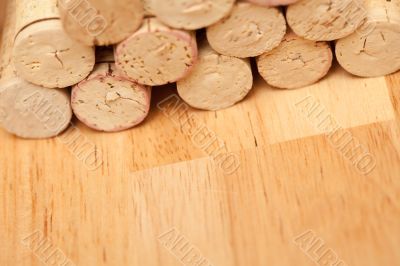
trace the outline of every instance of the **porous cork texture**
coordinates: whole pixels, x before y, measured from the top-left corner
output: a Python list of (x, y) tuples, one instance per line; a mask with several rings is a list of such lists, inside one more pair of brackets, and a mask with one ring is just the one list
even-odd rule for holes
[(286, 18), (289, 25), (296, 34), (306, 39), (318, 41), (330, 41), (339, 39), (347, 36), (354, 32), (363, 22), (366, 17), (365, 2), (364, 0), (302, 0), (288, 6), (286, 13)]
[(230, 107), (245, 98), (252, 88), (253, 82), (253, 78), (249, 59), (243, 59), (221, 55), (216, 52), (204, 41), (200, 50), (198, 62), (189, 76), (177, 82), (177, 89), (180, 96), (186, 103), (195, 108), (206, 110), (218, 110)]
[(16, 37), (14, 45), (13, 56), (14, 65), (18, 75), (30, 82), (37, 85), (50, 88), (62, 88), (74, 85), (82, 80), (89, 75), (93, 68), (95, 61), (95, 54), (93, 48), (80, 43), (74, 40), (66, 34), (62, 27), (60, 20), (55, 19), (36, 22), (23, 29)]
[(0, 125), (10, 133), (22, 138), (35, 139), (50, 138), (58, 135), (67, 128), (70, 123), (72, 116), (69, 93), (65, 90), (58, 90), (45, 88), (34, 85), (18, 78), (13, 78), (0, 85)]
[[(57, 0), (15, 0), (16, 10), (15, 27), (14, 36), (15, 40), (13, 52), (13, 60), (17, 74), (26, 80), (36, 85), (52, 88), (64, 88), (75, 84), (84, 79), (90, 72), (93, 68), (95, 60), (94, 49), (78, 42), (69, 37), (65, 32), (61, 23)], [(60, 3), (67, 0), (60, 0)]]
[(300, 0), (246, 0), (251, 3), (260, 5), (265, 6), (274, 6), (287, 5), (292, 4)]
[(333, 55), (329, 43), (325, 42), (317, 42), (304, 39), (290, 32), (285, 37), (279, 47), (270, 52), (263, 54), (257, 58), (257, 67), (260, 74), (269, 85), (279, 88), (286, 89), (294, 89), (304, 87), (315, 83), (324, 77), (328, 72), (332, 64)]
[[(140, 27), (145, 13), (142, 0), (96, 0), (74, 1), (60, 0), (59, 5), (60, 15), (66, 32), (76, 40), (87, 45), (107, 45), (116, 44), (122, 41), (131, 35)], [(81, 13), (86, 14), (86, 16), (80, 16)]]
[(159, 18), (164, 23), (174, 28), (190, 30), (195, 30), (203, 28), (213, 24), (229, 14), (236, 0), (161, 0), (144, 0), (148, 11)]
[[(26, 27), (36, 22), (44, 20), (53, 19), (60, 19), (60, 14), (57, 7), (57, 0), (8, 0), (8, 2), (14, 2), (17, 16), (16, 19), (16, 25), (15, 34), (17, 34)], [(62, 0), (65, 1), (71, 1), (69, 0)]]
[(101, 63), (96, 65), (94, 72), (88, 78), (72, 88), (72, 106), (75, 116), (89, 127), (96, 130), (108, 132), (116, 132), (131, 128), (139, 124), (145, 119), (149, 112), (150, 106), (151, 88), (136, 83), (122, 76), (115, 68), (114, 63)]
[(207, 38), (212, 48), (223, 55), (239, 57), (241, 58), (254, 57), (271, 50), (278, 46), (282, 40), (286, 32), (286, 24), (284, 16), (278, 8), (261, 6), (245, 2), (239, 2), (234, 7), (231, 14), (217, 23), (207, 28)]
[(336, 46), (336, 56), (338, 61), (343, 68), (352, 74), (363, 77), (372, 77), (388, 75), (397, 71), (400, 69), (400, 1), (391, 1), (369, 0), (367, 4), (368, 19), (355, 33), (347, 37), (337, 41)]
[(172, 29), (158, 21), (156, 18), (147, 18), (139, 31), (116, 47), (115, 57), (117, 68), (130, 78), (141, 84), (152, 86), (162, 85), (175, 82), (186, 76), (191, 70), (197, 59), (197, 46), (195, 34), (192, 32)]
[(14, 1), (9, 1), (7, 5), (6, 15), (4, 23), (4, 27), (1, 38), (0, 69), (0, 124), (3, 129), (10, 133), (22, 138), (33, 139), (38, 139), (54, 137), (61, 133), (69, 124), (72, 117), (72, 113), (69, 94), (66, 90), (61, 89), (57, 90), (45, 88), (30, 83), (17, 76), (12, 61), (12, 54), (14, 39), (16, 32), (16, 10)]

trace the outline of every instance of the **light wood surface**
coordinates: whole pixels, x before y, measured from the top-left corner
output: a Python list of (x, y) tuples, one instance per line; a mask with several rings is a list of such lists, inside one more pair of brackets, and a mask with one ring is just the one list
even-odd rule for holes
[[(61, 138), (41, 141), (20, 140), (0, 130), (0, 234), (2, 241), (0, 248), (0, 265), (45, 265), (45, 258), (28, 244), (30, 234), (38, 232), (71, 261), (76, 265), (181, 265), (183, 251), (171, 246), (176, 235), (184, 236), (189, 247), (195, 247), (204, 259), (202, 265), (324, 265), (317, 255), (330, 248), (345, 265), (373, 266), (378, 265), (400, 266), (400, 73), (385, 78), (363, 79), (352, 77), (337, 67), (321, 83), (304, 89), (289, 91), (274, 90), (260, 80), (256, 81), (256, 87), (246, 100), (232, 108), (220, 112), (185, 111), (182, 106), (173, 113), (173, 106), (160, 110), (156, 105), (176, 91), (167, 87), (154, 89), (153, 114), (138, 128), (121, 133), (109, 134), (93, 132), (74, 120), (78, 129), (67, 131)], [(376, 165), (369, 174), (364, 173), (335, 146), (314, 119), (303, 112), (301, 103), (306, 98), (320, 103), (342, 129), (364, 146), (376, 161)], [(237, 155), (238, 168), (229, 174), (212, 154), (190, 139), (203, 124), (225, 144), (225, 151)], [(293, 239), (310, 230), (326, 244), (319, 252), (303, 252)], [(78, 157), (71, 140), (74, 134), (89, 144)], [(95, 151), (97, 162), (89, 165), (83, 154)]]

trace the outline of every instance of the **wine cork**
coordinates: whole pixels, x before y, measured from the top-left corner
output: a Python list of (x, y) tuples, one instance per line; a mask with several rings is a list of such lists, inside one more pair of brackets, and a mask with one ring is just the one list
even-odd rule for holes
[(301, 0), (288, 6), (286, 14), (287, 21), (289, 25), (297, 35), (310, 40), (321, 41), (330, 41), (339, 39), (349, 35), (354, 32), (362, 24), (366, 17), (366, 13), (364, 0)]
[(150, 108), (151, 88), (143, 85), (140, 85), (129, 79), (123, 76), (121, 72), (116, 69), (112, 57), (112, 52), (103, 50), (99, 52), (98, 60), (94, 70), (88, 78), (72, 88), (72, 107), (77, 118), (89, 127), (96, 130), (108, 132), (116, 132), (131, 128), (141, 123), (148, 115)]
[(4, 29), (0, 38), (1, 43), (0, 52), (0, 126), (10, 133), (23, 138), (36, 139), (47, 138), (56, 136), (62, 132), (69, 124), (72, 117), (72, 113), (70, 103), (70, 98), (66, 90), (62, 89), (57, 90), (44, 88), (25, 81), (17, 76), (12, 61), (12, 52), (16, 26), (16, 21), (15, 4), (13, 0), (9, 0), (7, 6), (7, 15), (4, 22)]
[(175, 82), (186, 76), (191, 70), (197, 59), (197, 46), (194, 32), (173, 29), (161, 23), (155, 18), (146, 18), (141, 28), (129, 38), (117, 46), (115, 54), (116, 66), (128, 77), (141, 84), (152, 86), (157, 86)]
[(304, 87), (315, 83), (324, 77), (328, 72), (332, 64), (333, 55), (329, 43), (325, 42), (317, 42), (304, 39), (296, 35), (290, 31), (285, 37), (282, 43), (275, 49), (258, 57), (256, 61), (260, 75), (265, 79), (268, 84), (275, 87), (285, 89), (294, 89)]
[(52, 19), (59, 19), (59, 13), (57, 8), (56, 1), (52, 0), (9, 0), (16, 2), (16, 12), (17, 16), (16, 25), (16, 33), (18, 34), (21, 30), (34, 23), (38, 21)]
[(252, 72), (249, 59), (243, 59), (222, 55), (213, 50), (205, 40), (199, 50), (199, 60), (191, 73), (185, 78), (177, 82), (177, 89), (180, 96), (186, 103), (195, 108), (206, 110), (218, 110), (230, 107), (245, 98), (252, 88), (253, 82)]
[(286, 33), (286, 24), (284, 16), (278, 8), (261, 6), (245, 2), (239, 2), (234, 7), (230, 15), (219, 22), (207, 28), (207, 38), (212, 48), (223, 55), (232, 56), (243, 58), (258, 56), (273, 49), (279, 45)]
[(16, 70), (19, 76), (32, 83), (41, 86), (51, 88), (64, 88), (75, 84), (84, 79), (92, 71), (95, 61), (94, 48), (82, 44), (69, 37), (65, 32), (59, 19), (53, 16), (57, 16), (57, 0), (16, 0), (17, 8), (16, 34), (13, 52), (13, 59)]
[(276, 6), (287, 5), (292, 4), (298, 1), (299, 0), (247, 0), (248, 2), (264, 6)]
[(151, 8), (150, 3), (151, 0), (141, 0), (142, 2), (142, 3), (144, 10), (144, 16), (147, 17), (151, 17), (155, 16), (154, 13)]
[(82, 43), (90, 46), (97, 45), (109, 45), (119, 43), (134, 33), (140, 26), (143, 20), (144, 12), (142, 0), (115, 0), (111, 1), (107, 0), (59, 0), (59, 9), (64, 27), (67, 33), (76, 40)]
[(148, 10), (164, 23), (174, 28), (190, 30), (197, 30), (211, 25), (217, 22), (224, 17), (229, 14), (234, 4), (235, 0), (188, 0), (184, 1), (180, 0), (144, 0), (147, 2)]
[(336, 44), (336, 56), (338, 61), (343, 68), (352, 74), (363, 77), (371, 77), (387, 75), (400, 70), (400, 0), (391, 1), (367, 0), (367, 20), (359, 30), (353, 34), (345, 38), (338, 40)]

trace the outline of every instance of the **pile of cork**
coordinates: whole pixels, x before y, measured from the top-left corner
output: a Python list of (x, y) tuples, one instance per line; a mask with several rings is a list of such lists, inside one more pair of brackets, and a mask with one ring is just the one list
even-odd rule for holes
[(253, 87), (253, 76), (251, 64), (253, 59), (260, 75), (271, 86), (282, 89), (295, 89), (305, 87), (321, 80), (329, 71), (335, 54), (340, 65), (351, 74), (363, 77), (381, 76), (393, 73), (400, 69), (400, 0), (234, 0), (7, 0), (1, 38), (0, 73), (0, 123), (3, 128), (14, 135), (25, 138), (46, 138), (58, 135), (69, 126), (73, 114), (82, 122), (94, 130), (113, 132), (129, 129), (143, 122), (149, 113), (152, 87), (175, 83), (179, 95), (186, 103), (195, 108), (214, 111), (230, 107), (244, 99)]

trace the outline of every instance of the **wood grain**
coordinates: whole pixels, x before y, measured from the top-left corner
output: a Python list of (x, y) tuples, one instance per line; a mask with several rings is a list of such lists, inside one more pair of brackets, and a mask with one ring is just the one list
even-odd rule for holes
[[(83, 159), (76, 158), (72, 142), (65, 141), (73, 134), (67, 131), (62, 138), (39, 141), (20, 140), (0, 130), (1, 149), (0, 158), (0, 232), (3, 242), (0, 246), (0, 265), (41, 265), (43, 258), (23, 243), (24, 238), (37, 230), (76, 265), (181, 265), (180, 257), (160, 243), (159, 236), (174, 228), (213, 265), (322, 265), (305, 254), (292, 240), (301, 233), (311, 230), (325, 242), (325, 249), (331, 248), (346, 265), (400, 265), (400, 119), (400, 73), (385, 78), (371, 79), (356, 79), (337, 68), (322, 83), (302, 90), (290, 91), (274, 90), (258, 79), (257, 86), (249, 97), (237, 106), (220, 112), (207, 112), (179, 109), (176, 114), (171, 111), (172, 106), (164, 112), (157, 108), (158, 103), (175, 91), (167, 87), (156, 89), (152, 113), (146, 123), (135, 129), (121, 133), (109, 134), (93, 132), (75, 121), (81, 137), (95, 145), (96, 159), (103, 162), (95, 171), (89, 170)], [(314, 95), (346, 131), (366, 147), (376, 160), (376, 167), (365, 176), (330, 143), (328, 138), (294, 107), (297, 100), (310, 94)], [(193, 128), (204, 125), (226, 143), (226, 150), (238, 155), (239, 169), (228, 175), (207, 152), (197, 147), (191, 139)]]

